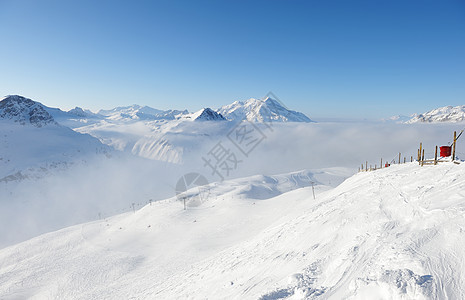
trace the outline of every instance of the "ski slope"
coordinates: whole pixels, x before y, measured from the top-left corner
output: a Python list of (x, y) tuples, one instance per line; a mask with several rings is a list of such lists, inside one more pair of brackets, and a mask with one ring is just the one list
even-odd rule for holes
[(212, 184), (207, 200), (184, 211), (180, 202), (173, 198), (148, 205), (138, 211), (72, 227), (40, 236), (17, 245), (0, 250), (0, 298), (7, 299), (284, 299), (465, 299), (465, 231), (465, 164), (443, 163), (439, 165), (419, 167), (415, 162), (370, 172), (356, 174), (334, 189), (317, 184), (315, 200), (307, 180), (319, 181), (310, 174), (291, 174), (274, 177), (259, 176)]

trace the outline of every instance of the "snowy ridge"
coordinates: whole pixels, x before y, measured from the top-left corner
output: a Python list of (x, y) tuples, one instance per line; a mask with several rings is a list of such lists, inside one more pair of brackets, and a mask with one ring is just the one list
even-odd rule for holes
[(418, 123), (424, 122), (427, 123), (452, 122), (451, 123), (461, 122), (465, 121), (465, 105), (460, 106), (447, 106), (435, 109), (422, 114), (414, 115), (410, 120), (406, 121), (407, 124)]
[(184, 114), (188, 114), (187, 110), (182, 111), (176, 110), (167, 110), (165, 111), (152, 108), (148, 106), (140, 106), (134, 103), (134, 105), (123, 107), (117, 107), (113, 109), (109, 110), (101, 110), (97, 113), (104, 116), (111, 120), (127, 120), (125, 119), (134, 120), (172, 120), (178, 118)]
[(312, 122), (309, 118), (302, 113), (290, 110), (284, 107), (277, 101), (269, 97), (263, 100), (260, 100), (252, 98), (244, 102), (238, 101), (220, 108), (217, 112), (224, 116), (227, 120), (241, 120), (246, 119), (251, 122)]
[[(38, 237), (23, 243), (0, 250), (0, 293), (7, 298), (43, 297), (64, 299), (85, 298), (180, 299), (383, 299), (464, 299), (465, 257), (464, 212), (465, 164), (457, 165), (450, 163), (421, 167), (411, 163), (353, 176), (336, 188), (325, 192), (316, 186), (316, 200), (312, 195), (312, 188), (302, 183), (300, 174), (271, 177), (258, 177), (226, 182), (212, 186), (208, 200), (185, 211), (175, 198), (148, 205), (138, 211), (72, 227)], [(319, 181), (307, 172), (303, 177)], [(284, 188), (289, 184), (295, 188)]]
[(125, 115), (130, 117), (134, 117), (138, 114), (149, 115), (155, 115), (160, 113), (164, 111), (156, 109), (146, 106), (140, 106), (136, 104), (134, 104), (134, 105), (122, 107), (118, 107), (108, 110), (100, 110), (99, 109), (98, 114), (106, 116)]

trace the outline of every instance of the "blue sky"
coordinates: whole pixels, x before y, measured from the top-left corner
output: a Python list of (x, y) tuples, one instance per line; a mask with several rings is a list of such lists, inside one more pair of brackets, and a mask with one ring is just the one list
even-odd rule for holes
[(312, 118), (331, 117), (377, 118), (425, 111), (443, 105), (465, 105), (465, 1), (376, 1), (120, 1), (49, 1), (0, 0), (0, 95), (20, 94), (51, 106), (67, 109), (78, 106), (94, 110), (136, 103), (162, 109), (170, 108), (196, 110), (207, 106), (215, 108), (234, 101), (263, 96), (271, 90), (290, 108), (304, 112)]

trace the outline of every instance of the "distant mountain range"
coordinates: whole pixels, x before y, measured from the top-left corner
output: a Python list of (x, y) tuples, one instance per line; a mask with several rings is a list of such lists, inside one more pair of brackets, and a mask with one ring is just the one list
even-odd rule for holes
[(465, 105), (461, 106), (448, 106), (437, 108), (421, 114), (416, 113), (409, 116), (403, 115), (398, 115), (385, 119), (381, 119), (381, 121), (386, 122), (391, 122), (401, 124), (429, 123), (456, 123), (465, 121)]
[(190, 113), (186, 110), (182, 111), (176, 110), (164, 110), (166, 111), (156, 109), (146, 106), (140, 106), (134, 103), (134, 105), (122, 107), (118, 107), (108, 110), (99, 110), (98, 114), (112, 120), (121, 120), (125, 119), (138, 120), (170, 120), (178, 118), (182, 115)]
[(252, 98), (243, 102), (237, 101), (229, 105), (223, 106), (216, 110), (209, 108), (204, 108), (194, 113), (184, 110), (160, 110), (145, 106), (134, 105), (106, 110), (100, 110), (98, 114), (112, 120), (171, 120), (178, 119), (212, 121), (225, 121), (223, 120), (234, 121), (247, 120), (251, 122), (313, 122), (307, 116), (302, 113), (290, 110), (286, 108), (276, 100), (270, 98), (266, 98), (262, 100)]
[(13, 120), (22, 124), (29, 122), (35, 126), (40, 127), (50, 123), (56, 123), (73, 128), (91, 124), (105, 120), (112, 122), (140, 121), (175, 120), (212, 121), (237, 121), (246, 120), (257, 123), (268, 122), (314, 122), (304, 114), (288, 109), (278, 101), (270, 98), (266, 98), (262, 100), (252, 98), (245, 101), (237, 101), (229, 105), (223, 106), (216, 110), (207, 107), (191, 114), (188, 110), (160, 110), (146, 106), (134, 105), (98, 111), (98, 113), (94, 113), (89, 110), (77, 107), (68, 111), (62, 111), (61, 109), (48, 107), (40, 103), (24, 97), (16, 95), (12, 95), (4, 98), (1, 102), (1, 111), (0, 118)]
[[(58, 153), (90, 152), (99, 153), (108, 151), (94, 149), (114, 149), (146, 158), (174, 163), (184, 163), (190, 154), (203, 147), (207, 141), (213, 142), (219, 136), (223, 136), (232, 129), (236, 122), (243, 120), (259, 124), (273, 122), (281, 123), (292, 122), (314, 122), (304, 114), (288, 109), (278, 101), (271, 98), (266, 98), (261, 100), (252, 98), (245, 101), (238, 101), (215, 110), (207, 107), (193, 113), (186, 110), (160, 110), (146, 106), (134, 105), (104, 110), (95, 113), (79, 107), (66, 111), (56, 108), (48, 107), (25, 97), (14, 95), (5, 97), (0, 103), (0, 121), (4, 124), (31, 125), (23, 127), (14, 126), (19, 133), (7, 134), (6, 144), (13, 145), (19, 143), (12, 136), (26, 136), (22, 131), (35, 132), (36, 137), (44, 135), (38, 143), (23, 147), (27, 148), (44, 147), (48, 144), (56, 146), (41, 154), (27, 155), (31, 157), (50, 156), (59, 157)], [(396, 116), (382, 121), (409, 124), (423, 122), (460, 122), (465, 120), (465, 106), (452, 107), (448, 106), (425, 113), (411, 116)], [(24, 128), (50, 128), (45, 131), (32, 131)], [(81, 146), (82, 140), (88, 140), (89, 149)], [(79, 143), (70, 142), (64, 138), (81, 141)], [(14, 151), (7, 155), (16, 157)], [(9, 160), (4, 158), (3, 164)], [(17, 170), (4, 171), (10, 173)]]
[[(134, 105), (106, 110), (100, 110), (97, 114), (79, 107), (66, 111), (56, 108), (48, 107), (40, 103), (18, 95), (10, 95), (0, 100), (0, 122), (7, 125), (0, 128), (5, 131), (3, 145), (6, 150), (1, 154), (0, 159), (3, 168), (0, 174), (0, 180), (24, 178), (24, 170), (31, 167), (42, 169), (41, 162), (57, 162), (65, 165), (77, 160), (85, 154), (92, 153), (108, 153), (112, 148), (150, 159), (178, 163), (182, 163), (190, 149), (203, 147), (204, 139), (211, 139), (218, 134), (230, 130), (236, 121), (246, 120), (257, 123), (268, 122), (313, 122), (302, 113), (290, 110), (275, 100), (268, 98), (262, 100), (252, 99), (243, 102), (238, 101), (215, 110), (207, 107), (193, 113), (186, 110), (160, 110), (146, 106)], [(13, 145), (22, 149), (21, 151), (12, 151)], [(7, 177), (13, 174), (17, 174), (12, 177)], [(194, 127), (192, 121), (196, 122)]]
[(447, 106), (431, 110), (422, 114), (417, 114), (413, 115), (411, 119), (404, 123), (410, 124), (415, 123), (430, 123), (449, 122), (453, 123), (460, 122), (465, 122), (465, 105), (460, 106)]

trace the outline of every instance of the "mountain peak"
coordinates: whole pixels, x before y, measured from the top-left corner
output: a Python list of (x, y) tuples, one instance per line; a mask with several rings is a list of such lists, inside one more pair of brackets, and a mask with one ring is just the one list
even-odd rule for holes
[(68, 111), (68, 113), (70, 113), (79, 117), (86, 117), (89, 115), (80, 107), (75, 107), (75, 108)]
[(278, 105), (282, 106), (278, 101), (270, 97), (267, 97), (262, 100), (262, 101), (266, 103), (278, 104)]
[(231, 104), (224, 106), (217, 110), (217, 112), (223, 115), (228, 120), (247, 120), (251, 122), (313, 122), (307, 116), (302, 113), (290, 110), (285, 107), (278, 101), (270, 97), (267, 97), (262, 100), (254, 98), (251, 98), (243, 102), (241, 101), (236, 101)]
[(52, 124), (57, 125), (53, 117), (48, 113), (43, 105), (28, 98), (22, 96), (16, 95), (10, 95), (3, 98), (0, 102), (0, 119), (6, 119), (11, 120), (19, 123), (23, 125), (30, 124), (37, 127), (41, 127)]
[(194, 118), (192, 118), (196, 121), (222, 121), (226, 120), (221, 114), (215, 111), (210, 108), (205, 108), (194, 114)]

